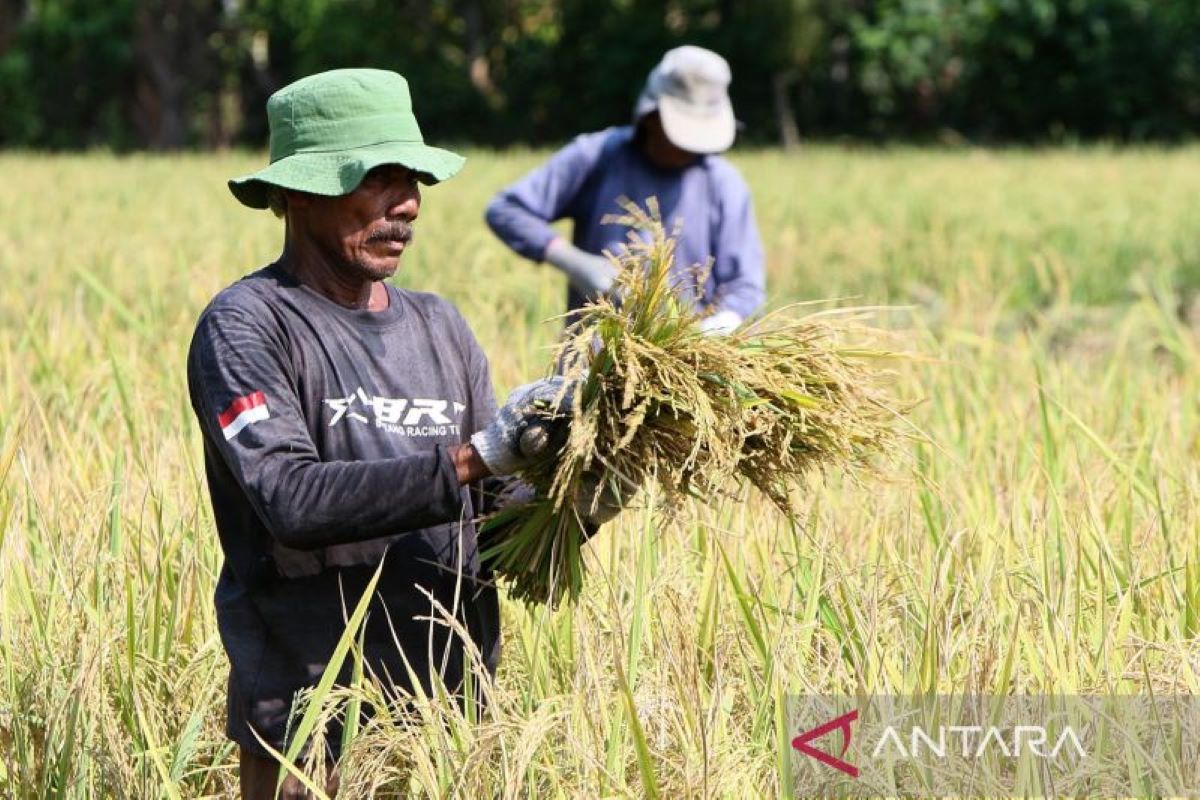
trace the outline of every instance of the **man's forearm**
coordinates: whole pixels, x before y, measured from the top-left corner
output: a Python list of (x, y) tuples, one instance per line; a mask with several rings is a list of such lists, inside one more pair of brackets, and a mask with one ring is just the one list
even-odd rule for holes
[(251, 467), (251, 473), (243, 475), (243, 486), (269, 532), (284, 546), (304, 550), (354, 542), (446, 523), (461, 517), (464, 499), (455, 460), (447, 446), (436, 450), (397, 458), (363, 461), (314, 461), (274, 457)]
[(547, 245), (556, 235), (550, 223), (523, 205), (518, 198), (514, 196), (510, 188), (496, 195), (486, 209), (485, 220), (495, 235), (515, 252), (535, 262), (541, 262)]

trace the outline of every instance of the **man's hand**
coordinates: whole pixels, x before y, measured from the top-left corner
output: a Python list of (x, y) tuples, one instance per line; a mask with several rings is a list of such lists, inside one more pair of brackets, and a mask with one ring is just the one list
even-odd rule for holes
[(491, 474), (487, 466), (483, 461), (475, 447), (469, 442), (448, 448), (448, 452), (454, 464), (457, 480), (460, 485), (465, 485), (479, 480)]
[(586, 299), (593, 300), (608, 293), (613, 287), (618, 271), (617, 267), (606, 258), (583, 251), (559, 236), (547, 246), (544, 256), (545, 260), (564, 272), (572, 286)]
[(602, 484), (600, 474), (588, 470), (582, 477), (580, 489), (575, 498), (574, 507), (579, 517), (585, 524), (597, 528), (608, 522), (630, 505), (637, 493), (637, 486), (625, 486), (619, 479), (611, 478)]
[(706, 335), (727, 335), (737, 328), (743, 320), (741, 316), (735, 312), (727, 310), (720, 310), (705, 317), (699, 321), (699, 330)]
[(492, 474), (500, 475), (512, 474), (553, 453), (562, 444), (570, 420), (572, 399), (577, 382), (558, 375), (519, 387), (513, 391), (490, 425), (472, 435), (471, 444)]

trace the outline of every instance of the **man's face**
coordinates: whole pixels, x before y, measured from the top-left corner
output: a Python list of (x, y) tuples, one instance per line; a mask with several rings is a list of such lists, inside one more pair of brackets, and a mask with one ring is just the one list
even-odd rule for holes
[(296, 193), (288, 193), (289, 222), (296, 227), (295, 234), (311, 243), (330, 264), (374, 281), (386, 279), (396, 272), (400, 258), (413, 236), (412, 224), (418, 217), (421, 199), (416, 172), (400, 165), (384, 165), (370, 170), (356, 189), (347, 195), (333, 197)]
[(680, 170), (692, 164), (700, 157), (696, 154), (679, 148), (670, 141), (663, 128), (659, 113), (655, 111), (642, 118), (638, 124), (643, 130), (642, 147), (646, 155), (654, 164), (663, 169)]

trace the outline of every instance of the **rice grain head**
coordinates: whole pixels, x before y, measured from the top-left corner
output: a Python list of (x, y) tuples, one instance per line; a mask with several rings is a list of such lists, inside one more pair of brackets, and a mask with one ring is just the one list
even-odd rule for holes
[(895, 354), (846, 345), (847, 338), (863, 333), (843, 316), (776, 313), (723, 337), (702, 334), (694, 298), (703, 286), (708, 267), (673, 272), (674, 240), (665, 230), (653, 198), (643, 208), (625, 201), (625, 214), (605, 219), (634, 227), (627, 244), (610, 257), (619, 268), (614, 291), (583, 308), (566, 331), (552, 364), (579, 382), (572, 401), (570, 433), (561, 449), (520, 474), (536, 490), (533, 500), (490, 517), (483, 526), (493, 543), (483, 555), (510, 581), (510, 593), (527, 601), (555, 604), (564, 597), (575, 600), (583, 584), (580, 549), (588, 534), (576, 508), (595, 508), (602, 492), (625, 500), (651, 482), (657, 484), (660, 509), (669, 515), (692, 497), (707, 502), (749, 482), (789, 517), (798, 513), (790, 491), (807, 475), (835, 468), (859, 474), (893, 443), (895, 413), (880, 385), (883, 374), (875, 360)]

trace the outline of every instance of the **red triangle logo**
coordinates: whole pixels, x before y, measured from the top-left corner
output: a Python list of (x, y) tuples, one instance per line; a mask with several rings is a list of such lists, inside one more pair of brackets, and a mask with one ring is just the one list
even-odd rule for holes
[(792, 748), (828, 766), (843, 772), (856, 779), (859, 775), (858, 767), (813, 746), (809, 743), (835, 730), (842, 730), (842, 747), (839, 756), (844, 756), (850, 745), (852, 732), (850, 724), (858, 719), (858, 710), (856, 709), (802, 733), (792, 740)]

